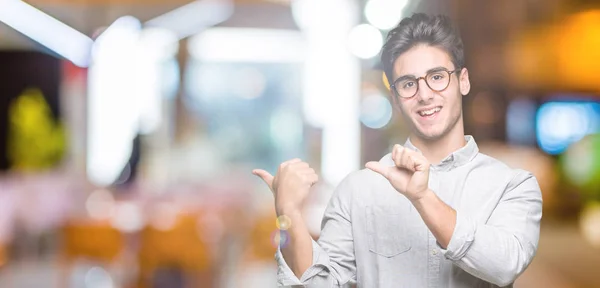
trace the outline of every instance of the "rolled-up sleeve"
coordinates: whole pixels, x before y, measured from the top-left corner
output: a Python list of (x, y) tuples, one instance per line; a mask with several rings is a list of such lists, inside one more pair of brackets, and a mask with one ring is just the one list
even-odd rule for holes
[(441, 249), (447, 259), (455, 261), (462, 259), (465, 255), (473, 243), (477, 227), (472, 220), (458, 211), (457, 210), (456, 226), (450, 242), (449, 243), (447, 249)]
[(323, 216), (321, 233), (318, 242), (312, 241), (313, 263), (303, 274), (299, 280), (287, 264), (279, 248), (275, 257), (278, 265), (277, 278), (278, 287), (345, 287), (350, 284), (354, 284), (356, 280), (356, 267), (350, 213), (353, 187), (351, 183), (352, 174), (342, 181), (335, 190)]
[(445, 249), (440, 248), (445, 257), (472, 275), (501, 287), (510, 285), (527, 267), (531, 262), (537, 250), (542, 212), (542, 201), (541, 192), (537, 181), (533, 175), (523, 170), (518, 169), (496, 203), (489, 203), (495, 207), (488, 220), (473, 219), (457, 210), (457, 217), (455, 229), (447, 248)]
[(306, 270), (301, 279), (298, 279), (294, 274), (290, 267), (286, 263), (280, 250), (278, 249), (275, 257), (278, 265), (278, 286), (290, 286), (299, 285), (301, 286), (316, 275), (322, 272), (329, 264), (329, 258), (326, 252), (320, 247), (318, 243), (313, 240), (312, 243), (313, 263), (311, 267)]

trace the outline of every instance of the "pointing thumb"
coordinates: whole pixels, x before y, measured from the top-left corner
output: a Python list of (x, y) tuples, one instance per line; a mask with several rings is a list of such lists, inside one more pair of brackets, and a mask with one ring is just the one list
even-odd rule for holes
[(261, 178), (268, 186), (271, 191), (273, 191), (273, 184), (274, 176), (273, 176), (268, 172), (264, 170), (260, 169), (255, 169), (251, 172), (255, 175)]
[(365, 164), (365, 167), (381, 175), (386, 178), (388, 178), (388, 169), (384, 165), (379, 162), (375, 161), (370, 161)]

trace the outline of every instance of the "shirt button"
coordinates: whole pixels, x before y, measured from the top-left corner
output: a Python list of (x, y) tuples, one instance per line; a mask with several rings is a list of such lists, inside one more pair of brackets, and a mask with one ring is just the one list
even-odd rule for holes
[(434, 256), (438, 254), (438, 251), (435, 249), (433, 249), (431, 253), (433, 254), (431, 255), (435, 255)]

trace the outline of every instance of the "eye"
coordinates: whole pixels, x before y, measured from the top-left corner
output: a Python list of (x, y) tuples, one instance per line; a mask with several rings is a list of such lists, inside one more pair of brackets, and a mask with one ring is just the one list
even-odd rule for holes
[(432, 80), (437, 81), (443, 80), (445, 77), (445, 75), (441, 73), (437, 73), (430, 76), (431, 81)]
[(407, 81), (403, 83), (402, 86), (403, 89), (408, 89), (414, 87), (415, 83), (414, 81)]

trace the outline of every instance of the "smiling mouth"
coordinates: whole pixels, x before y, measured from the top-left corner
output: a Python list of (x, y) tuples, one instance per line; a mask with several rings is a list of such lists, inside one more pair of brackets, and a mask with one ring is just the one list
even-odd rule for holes
[(426, 110), (422, 110), (417, 112), (420, 116), (425, 117), (429, 117), (434, 115), (438, 113), (441, 109), (441, 107), (439, 106)]

